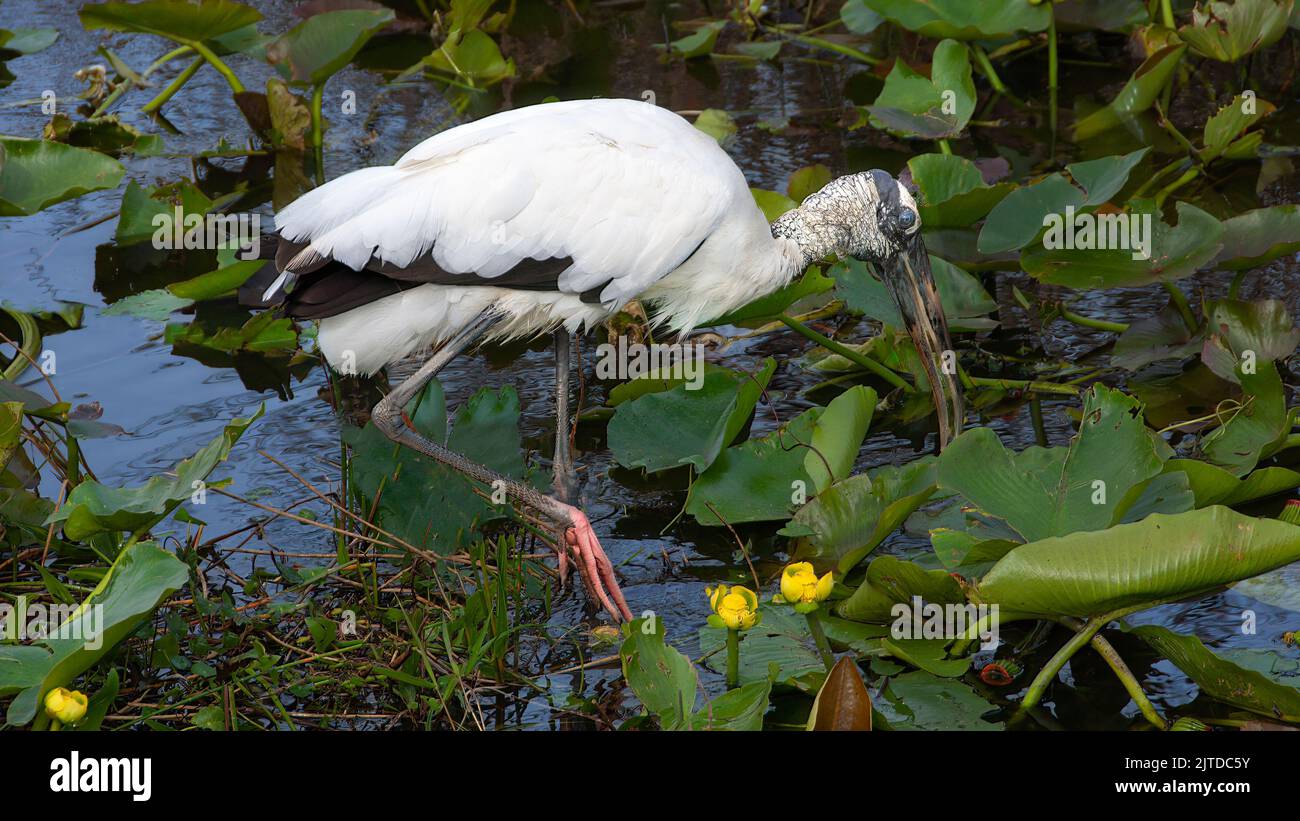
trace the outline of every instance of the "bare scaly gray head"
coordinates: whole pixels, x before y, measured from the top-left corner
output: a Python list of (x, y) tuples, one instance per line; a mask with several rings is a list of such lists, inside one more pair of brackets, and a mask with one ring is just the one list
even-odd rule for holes
[(944, 447), (960, 432), (964, 413), (960, 390), (955, 379), (956, 360), (921, 232), (921, 221), (914, 197), (887, 172), (876, 170), (836, 178), (771, 224), (772, 236), (788, 239), (798, 247), (804, 268), (831, 254), (867, 262), (891, 294), (920, 355), (938, 410), (940, 447)]
[(794, 241), (805, 254), (804, 265), (810, 264), (828, 255), (851, 256), (865, 261), (882, 262), (899, 251), (920, 233), (920, 221), (915, 201), (910, 192), (885, 171), (876, 170), (838, 177), (806, 198), (801, 205), (778, 218), (772, 225), (772, 235)]

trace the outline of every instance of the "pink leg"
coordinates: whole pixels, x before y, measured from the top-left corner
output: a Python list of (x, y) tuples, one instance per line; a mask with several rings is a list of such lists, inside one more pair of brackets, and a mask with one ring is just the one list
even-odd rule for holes
[(631, 621), (633, 617), (616, 580), (612, 564), (603, 550), (585, 514), (578, 508), (566, 505), (569, 525), (564, 531), (565, 544), (559, 548), (559, 570), (562, 581), (567, 574), (568, 567), (566, 551), (572, 554), (589, 594), (595, 598), (616, 621)]

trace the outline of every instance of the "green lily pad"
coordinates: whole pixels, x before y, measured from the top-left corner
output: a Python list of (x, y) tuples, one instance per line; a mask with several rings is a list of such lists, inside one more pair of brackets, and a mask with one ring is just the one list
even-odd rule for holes
[(1143, 159), (1150, 149), (1145, 147), (1123, 155), (1110, 156), (1088, 161), (1078, 162), (1067, 165), (1066, 169), (1075, 182), (1083, 188), (1087, 195), (1083, 203), (1083, 207), (1100, 205), (1108, 201), (1123, 188), (1134, 168)]
[(1291, 564), (1234, 584), (1230, 587), (1236, 592), (1276, 608), (1288, 610), (1294, 613), (1300, 613), (1300, 564)]
[(667, 731), (686, 727), (696, 701), (697, 675), (689, 658), (664, 642), (665, 629), (663, 619), (637, 619), (623, 628), (625, 638), (619, 653), (625, 678), (643, 705), (659, 718), (661, 726)]
[[(1275, 111), (1275, 106), (1252, 95), (1240, 95), (1209, 118), (1203, 132), (1204, 148), (1199, 151), (1202, 161), (1207, 162), (1225, 155), (1240, 155), (1250, 143), (1237, 140), (1239, 136), (1261, 119)], [(1244, 153), (1253, 154), (1253, 147)]]
[(1059, 0), (1053, 9), (1059, 29), (1067, 31), (1087, 31), (1099, 29), (1109, 31), (1126, 31), (1149, 21), (1146, 5), (1140, 0)]
[(162, 147), (162, 139), (155, 135), (144, 134), (132, 126), (122, 122), (116, 115), (110, 115), (75, 121), (66, 114), (56, 113), (44, 129), (43, 135), (45, 139), (89, 149), (116, 156), (128, 151), (145, 156), (158, 153)]
[(1027, 186), (1015, 190), (999, 201), (989, 214), (978, 240), (978, 248), (981, 254), (994, 254), (1023, 248), (1048, 227), (1048, 217), (1054, 215), (1064, 221), (1068, 208), (1079, 212), (1105, 203), (1122, 189), (1133, 169), (1149, 150), (1144, 148), (1125, 155), (1117, 155), (1067, 165), (1067, 170), (1077, 185), (1082, 187), (1083, 193), (1062, 174), (1052, 174)]
[(718, 731), (755, 732), (763, 729), (763, 719), (769, 707), (771, 681), (765, 680), (747, 683), (705, 702), (703, 706), (691, 717), (691, 730), (696, 731)]
[(1114, 523), (1119, 524), (1137, 522), (1154, 513), (1171, 514), (1186, 512), (1196, 508), (1195, 495), (1190, 486), (1190, 480), (1185, 474), (1177, 472), (1165, 472), (1156, 475), (1131, 488), (1119, 505)]
[(921, 638), (897, 639), (887, 637), (881, 640), (882, 647), (887, 654), (912, 666), (943, 678), (955, 678), (963, 675), (970, 669), (971, 661), (968, 657), (952, 659), (947, 657), (947, 646), (952, 642), (948, 639), (925, 639)]
[(23, 405), (18, 401), (0, 402), (0, 472), (4, 469), (12, 455), (18, 448), (22, 440), (21, 435), (21, 426), (23, 415)]
[(1113, 345), (1111, 360), (1112, 365), (1132, 371), (1136, 371), (1154, 362), (1169, 359), (1185, 359), (1200, 352), (1203, 342), (1203, 331), (1192, 332), (1176, 308), (1168, 303), (1162, 310), (1153, 315), (1142, 317), (1133, 322), (1120, 335)]
[(1048, 7), (1015, 0), (982, 0), (978, 4), (966, 0), (865, 0), (866, 6), (897, 25), (927, 37), (966, 40), (982, 40), (999, 39), (1018, 32), (1034, 32), (1046, 30), (1050, 21), (1050, 11)]
[(1282, 384), (1276, 367), (1271, 362), (1259, 362), (1251, 374), (1238, 368), (1237, 375), (1243, 391), (1240, 408), (1232, 413), (1228, 420), (1201, 440), (1200, 448), (1208, 460), (1223, 467), (1238, 476), (1244, 476), (1252, 470), (1260, 459), (1272, 453), (1276, 445), (1292, 428), (1292, 419), (1286, 407)]
[(869, 426), (877, 394), (872, 390), (858, 385), (835, 398), (826, 408), (811, 408), (764, 438), (727, 449), (693, 484), (685, 509), (704, 525), (786, 519), (807, 496), (820, 493), (834, 481), (844, 478), (850, 471)]
[(746, 424), (775, 369), (775, 361), (769, 358), (758, 373), (748, 374), (723, 369), (707, 371), (697, 390), (691, 384), (680, 384), (666, 391), (650, 393), (619, 403), (608, 426), (608, 445), (619, 465), (653, 472), (690, 465), (700, 472), (707, 470)]
[(84, 481), (72, 490), (63, 506), (49, 516), (46, 524), (63, 523), (64, 534), (71, 540), (83, 540), (98, 533), (109, 532), (130, 533), (150, 526), (200, 488), (218, 464), (226, 459), (231, 449), (248, 427), (262, 415), (264, 407), (248, 418), (236, 418), (226, 426), (221, 434), (191, 457), (175, 465), (174, 476), (155, 476), (142, 486), (135, 488), (110, 487), (93, 480)]
[(840, 8), (840, 18), (846, 29), (852, 33), (860, 35), (869, 34), (885, 21), (885, 17), (870, 7), (865, 0), (847, 0)]
[(455, 42), (449, 37), (442, 46), (422, 60), (417, 66), (426, 66), (434, 70), (454, 75), (480, 86), (498, 83), (515, 75), (515, 61), (503, 56), (497, 43), (486, 33), (479, 29), (474, 29), (465, 33), (459, 41)]
[(904, 465), (883, 467), (873, 472), (849, 477), (824, 490), (798, 511), (784, 532), (788, 535), (803, 534), (796, 541), (795, 556), (822, 564), (834, 562), (839, 573), (847, 573), (935, 493), (933, 457), (926, 457)]
[(177, 348), (198, 347), (229, 354), (242, 351), (253, 352), (294, 351), (298, 344), (297, 333), (292, 320), (286, 317), (276, 317), (274, 312), (266, 311), (255, 315), (238, 328), (223, 326), (211, 331), (198, 322), (186, 324), (169, 324), (164, 331), (164, 341)]
[(172, 0), (148, 0), (138, 3), (113, 2), (83, 6), (79, 13), (83, 26), (88, 30), (99, 29), (154, 34), (187, 44), (213, 39), (254, 24), (263, 18), (259, 11), (231, 0), (203, 0), (197, 3), (179, 3)]
[(1300, 688), (1282, 683), (1256, 670), (1245, 668), (1217, 655), (1206, 647), (1197, 636), (1180, 634), (1154, 624), (1128, 628), (1129, 632), (1141, 638), (1196, 682), (1203, 692), (1224, 703), (1275, 719), (1300, 724)]
[(1012, 550), (991, 569), (978, 584), (978, 600), (1018, 613), (1093, 617), (1125, 608), (1180, 598), (1207, 591), (1300, 560), (1300, 527), (1276, 520), (1251, 518), (1220, 505), (1174, 515), (1154, 514), (1140, 522), (1035, 541)]
[(1258, 362), (1274, 362), (1291, 356), (1300, 344), (1300, 329), (1295, 326), (1285, 303), (1281, 300), (1267, 299), (1248, 301), (1227, 298), (1207, 301), (1203, 306), (1212, 332), (1223, 338), (1228, 349), (1239, 359), (1247, 351)]
[(1286, 31), (1292, 4), (1289, 0), (1235, 0), (1231, 3), (1214, 0), (1202, 6), (1198, 3), (1192, 10), (1192, 21), (1178, 29), (1179, 37), (1191, 46), (1198, 54), (1223, 62), (1235, 62), (1259, 49), (1276, 43)]
[(755, 41), (736, 43), (733, 48), (736, 53), (759, 60), (774, 61), (779, 56), (783, 43), (777, 40), (770, 41)]
[(345, 9), (314, 14), (266, 46), (267, 59), (287, 81), (299, 85), (320, 85), (350, 62), (370, 38), (394, 20), (395, 14), (389, 9)]
[(57, 203), (78, 197), (89, 192), (117, 186), (126, 170), (117, 160), (95, 151), (44, 140), (33, 140), (0, 136), (0, 216), (28, 216)]
[[(805, 458), (821, 408), (813, 408), (797, 416), (766, 437), (751, 440), (724, 450), (707, 470), (692, 485), (685, 510), (702, 524), (719, 526), (725, 523), (780, 520), (788, 519), (798, 503), (797, 482), (802, 482), (805, 494), (815, 488), (805, 468)], [(855, 451), (860, 442), (853, 445)]]
[(671, 42), (670, 46), (672, 54), (688, 59), (711, 55), (719, 35), (725, 26), (725, 21), (712, 21), (703, 25), (690, 34), (677, 40)]
[(1223, 221), (1222, 248), (1214, 261), (1216, 267), (1232, 270), (1250, 269), (1261, 266), (1275, 259), (1300, 251), (1300, 207), (1293, 205), (1279, 205), (1245, 212)]
[(969, 531), (946, 528), (938, 528), (930, 531), (931, 544), (935, 554), (947, 570), (972, 578), (981, 576), (1009, 551), (1022, 543), (1018, 540), (1004, 539), (990, 539)]
[(1272, 466), (1255, 470), (1242, 478), (1221, 467), (1203, 461), (1188, 459), (1170, 459), (1165, 466), (1165, 472), (1181, 471), (1186, 474), (1198, 508), (1220, 503), (1226, 506), (1237, 505), (1274, 495), (1300, 487), (1300, 472), (1285, 468)]
[[(711, 136), (721, 144), (725, 145), (739, 131), (734, 120), (726, 111), (718, 109), (705, 109), (696, 118), (693, 126)], [(788, 201), (788, 207), (783, 208), (777, 215), (796, 206), (794, 202), (783, 195), (774, 195), (781, 199), (772, 201), (776, 204), (785, 205)], [(764, 207), (764, 201), (758, 196), (759, 192), (754, 191), (755, 198), (759, 203), (760, 207)], [(775, 216), (769, 216), (769, 220), (775, 219)], [(776, 192), (763, 192), (771, 194)]]
[(989, 427), (966, 430), (938, 459), (938, 485), (961, 494), (989, 515), (1003, 519), (1028, 542), (1081, 530), (1099, 530), (1110, 526), (1117, 518), (1120, 503), (1133, 487), (1162, 472), (1163, 460), (1142, 419), (1137, 400), (1101, 385), (1094, 385), (1084, 396), (1083, 422), (1068, 448), (1029, 448), (1016, 455), (1007, 450)]
[(19, 56), (37, 53), (53, 45), (59, 37), (59, 32), (52, 28), (16, 28), (11, 30), (0, 29), (0, 59), (9, 59), (13, 56)]
[[(977, 695), (969, 686), (950, 678), (941, 678), (923, 670), (918, 670), (891, 678), (881, 701), (886, 702), (891, 709), (886, 715), (892, 730), (940, 730), (993, 731), (1003, 729), (1002, 724), (984, 720), (982, 716), (993, 709), (992, 705)], [(877, 703), (878, 708), (885, 709), (886, 704)]]
[(885, 555), (874, 558), (868, 566), (865, 579), (848, 598), (838, 603), (834, 609), (836, 615), (851, 621), (890, 624), (896, 619), (895, 606), (902, 604), (911, 607), (913, 598), (919, 596), (924, 602), (938, 604), (962, 604), (967, 599), (957, 581), (946, 571), (925, 569), (916, 563)]
[(872, 123), (878, 127), (906, 135), (930, 139), (949, 138), (960, 133), (974, 112), (976, 97), (967, 48), (954, 40), (949, 39), (939, 43), (934, 52), (930, 78), (915, 72), (900, 59), (896, 61), (879, 96), (868, 109)]
[[(116, 243), (121, 246), (139, 243), (149, 239), (170, 241), (174, 248), (176, 244), (176, 206), (180, 206), (183, 215), (182, 220), (203, 217), (213, 208), (214, 202), (188, 181), (147, 190), (138, 185), (134, 180), (129, 180), (123, 193), (115, 236)], [(180, 228), (182, 245), (193, 227), (182, 224)]]
[(1050, 214), (1064, 214), (1067, 207), (1080, 208), (1086, 199), (1085, 195), (1058, 172), (1011, 192), (992, 208), (979, 235), (978, 249), (981, 254), (993, 254), (1019, 249), (1033, 241), (1044, 229), (1044, 218)]
[[(879, 397), (874, 389), (858, 385), (850, 388), (832, 400), (817, 420), (813, 432), (811, 446), (805, 454), (805, 469), (818, 493), (828, 488), (835, 482), (848, 477), (856, 460), (859, 445), (865, 438)], [(853, 443), (847, 448), (844, 443)]]
[(101, 314), (105, 316), (126, 315), (149, 319), (164, 321), (175, 311), (193, 305), (194, 300), (178, 296), (167, 289), (150, 289), (121, 299), (104, 309)]
[(928, 231), (940, 228), (967, 227), (982, 218), (1016, 187), (1011, 183), (1001, 183), (991, 186), (984, 183), (981, 173), (974, 163), (956, 155), (939, 153), (919, 155), (909, 160), (908, 166), (921, 195), (919, 209), (923, 228)]
[[(1172, 227), (1148, 210), (1136, 208), (1127, 216), (1131, 219), (1150, 217), (1150, 232), (1145, 232), (1149, 246), (1145, 248), (1116, 248), (1117, 242), (1107, 241), (1106, 249), (1060, 248), (1051, 251), (1041, 245), (1025, 249), (1021, 255), (1021, 267), (1040, 282), (1078, 289), (1098, 289), (1141, 286), (1181, 279), (1208, 265), (1220, 251), (1223, 226), (1215, 217), (1188, 203), (1179, 201), (1177, 205), (1178, 223)], [(1096, 216), (1098, 223), (1096, 234), (1123, 236), (1124, 222), (1116, 221), (1121, 215), (1103, 214)]]
[(831, 170), (823, 164), (817, 164), (799, 169), (792, 174), (787, 186), (787, 193), (794, 202), (801, 203), (809, 195), (819, 190), (830, 182), (832, 178)]
[(1172, 76), (1188, 46), (1179, 44), (1168, 46), (1154, 53), (1143, 62), (1117, 96), (1106, 106), (1081, 119), (1076, 123), (1074, 133), (1075, 139), (1080, 141), (1088, 139), (1128, 121), (1150, 108)]

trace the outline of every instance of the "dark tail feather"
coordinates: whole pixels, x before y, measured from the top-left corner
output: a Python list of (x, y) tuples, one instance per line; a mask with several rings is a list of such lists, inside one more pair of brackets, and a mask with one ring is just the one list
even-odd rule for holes
[(279, 275), (275, 260), (280, 238), (277, 234), (262, 235), (259, 252), (259, 259), (266, 260), (265, 264), (238, 288), (238, 301), (241, 306), (261, 309), (277, 307), (284, 302), (284, 291), (277, 292), (269, 302), (262, 299), (264, 293)]

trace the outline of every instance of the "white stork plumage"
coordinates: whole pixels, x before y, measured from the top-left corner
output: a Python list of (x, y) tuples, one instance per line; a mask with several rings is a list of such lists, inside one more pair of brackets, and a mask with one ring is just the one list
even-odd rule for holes
[[(961, 396), (938, 359), (950, 346), (911, 194), (884, 171), (874, 171), (838, 178), (770, 225), (757, 207), (740, 170), (715, 141), (673, 112), (640, 101), (595, 99), (544, 104), (503, 112), (440, 133), (412, 148), (393, 165), (354, 170), (306, 194), (277, 214), (276, 265), (244, 286), (257, 305), (279, 305), (292, 318), (319, 320), (319, 346), (330, 365), (368, 374), (418, 351), (437, 351), (418, 372), (379, 402), (371, 418), (388, 436), (483, 482), (503, 481), (508, 495), (558, 524), (560, 578), (573, 558), (591, 595), (617, 620), (632, 618), (613, 571), (585, 515), (572, 504), (576, 485), (567, 439), (570, 334), (597, 326), (634, 297), (648, 305), (656, 323), (682, 333), (785, 285), (812, 263), (834, 253), (873, 262), (897, 302), (924, 361), (939, 412), (941, 444), (960, 430)], [(556, 335), (557, 415), (555, 498), (504, 478), (420, 436), (402, 419), (403, 408), (448, 361), (477, 341), (530, 337), (552, 332)]]

